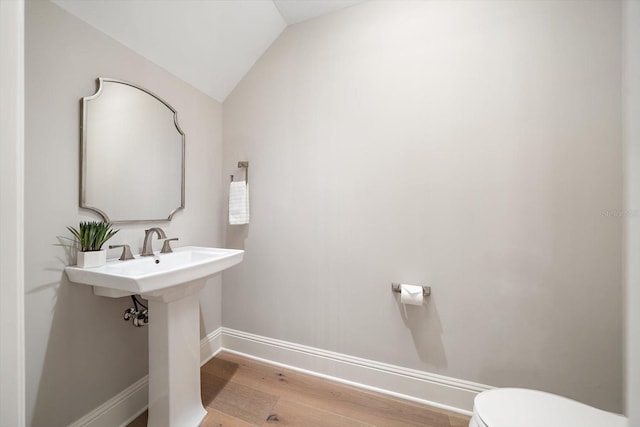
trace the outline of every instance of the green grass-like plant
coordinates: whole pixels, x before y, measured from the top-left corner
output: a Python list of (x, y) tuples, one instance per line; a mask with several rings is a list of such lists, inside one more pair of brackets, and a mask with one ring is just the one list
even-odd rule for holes
[(101, 250), (103, 244), (116, 234), (120, 230), (113, 230), (111, 223), (91, 221), (92, 222), (80, 222), (79, 229), (68, 226), (67, 229), (72, 233), (78, 244), (82, 252), (97, 251)]

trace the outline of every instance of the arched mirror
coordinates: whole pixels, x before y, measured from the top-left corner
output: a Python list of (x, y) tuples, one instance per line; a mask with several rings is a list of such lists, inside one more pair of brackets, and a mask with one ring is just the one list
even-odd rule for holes
[(98, 213), (106, 221), (114, 223), (126, 223), (170, 220), (175, 213), (184, 207), (184, 155), (185, 137), (178, 124), (176, 110), (161, 98), (147, 90), (125, 81), (107, 78), (98, 78), (98, 91), (94, 95), (83, 98), (82, 107), (80, 206)]

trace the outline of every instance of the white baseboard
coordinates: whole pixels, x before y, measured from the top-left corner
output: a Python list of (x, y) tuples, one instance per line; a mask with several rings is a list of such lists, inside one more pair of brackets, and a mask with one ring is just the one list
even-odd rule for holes
[[(348, 384), (467, 415), (471, 415), (474, 397), (477, 393), (493, 388), (485, 385), (415, 370), (270, 338), (222, 327), (201, 339), (201, 366), (222, 350), (323, 378)], [(100, 427), (125, 426), (148, 408), (148, 376), (145, 376), (97, 408), (73, 423), (68, 427)]]
[(100, 406), (73, 423), (68, 427), (102, 427), (125, 426), (145, 410), (148, 405), (148, 376), (145, 376)]
[(485, 385), (379, 362), (265, 337), (222, 327), (222, 349), (226, 351), (298, 371), (417, 402), (467, 415), (472, 415), (473, 400), (478, 393), (493, 388)]
[(201, 366), (208, 362), (212, 358), (222, 350), (222, 327), (220, 327), (214, 331), (201, 340), (200, 359), (201, 357)]

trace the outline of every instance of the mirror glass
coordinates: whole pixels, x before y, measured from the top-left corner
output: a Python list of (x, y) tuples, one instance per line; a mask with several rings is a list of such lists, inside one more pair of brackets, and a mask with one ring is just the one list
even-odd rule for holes
[(170, 220), (175, 212), (184, 207), (184, 134), (179, 127), (175, 110), (166, 102), (147, 90), (127, 82), (115, 79), (99, 78), (97, 94), (83, 98), (81, 158), (80, 207), (89, 209), (101, 215), (105, 221), (114, 223)]

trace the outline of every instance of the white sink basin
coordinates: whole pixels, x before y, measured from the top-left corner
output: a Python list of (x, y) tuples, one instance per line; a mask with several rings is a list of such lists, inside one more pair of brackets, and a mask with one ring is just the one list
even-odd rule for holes
[(139, 257), (134, 260), (122, 261), (115, 259), (109, 260), (105, 266), (94, 268), (66, 267), (65, 271), (71, 281), (94, 286), (94, 293), (101, 296), (120, 297), (136, 294), (158, 294), (169, 288), (211, 276), (241, 262), (245, 251), (241, 250), (187, 246), (174, 249), (174, 253), (164, 254), (157, 253), (154, 257)]

